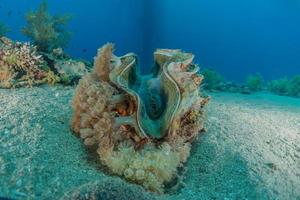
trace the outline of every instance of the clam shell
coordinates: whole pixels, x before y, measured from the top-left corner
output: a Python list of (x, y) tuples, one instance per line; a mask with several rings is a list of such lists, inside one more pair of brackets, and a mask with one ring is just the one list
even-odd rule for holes
[(173, 121), (180, 108), (185, 88), (189, 81), (192, 81), (192, 76), (198, 72), (198, 67), (188, 72), (188, 66), (192, 63), (194, 56), (193, 54), (184, 53), (179, 50), (159, 49), (154, 53), (155, 65), (150, 75), (142, 76), (139, 72), (138, 59), (136, 55), (131, 53), (118, 58), (121, 62), (114, 62), (117, 63), (110, 72), (109, 77), (110, 81), (118, 88), (128, 95), (131, 101), (133, 101), (136, 109), (131, 116), (131, 120), (126, 119), (125, 121), (134, 127), (139, 135), (143, 137), (162, 138), (172, 130)]

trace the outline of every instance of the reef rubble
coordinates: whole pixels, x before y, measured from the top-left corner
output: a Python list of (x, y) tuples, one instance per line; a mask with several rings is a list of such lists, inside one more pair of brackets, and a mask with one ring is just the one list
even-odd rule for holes
[(152, 74), (143, 76), (139, 72), (137, 55), (131, 53), (118, 57), (113, 54), (114, 46), (109, 43), (100, 48), (95, 59), (93, 71), (80, 80), (73, 99), (73, 105), (74, 113), (72, 123), (72, 130), (84, 140), (84, 144), (97, 151), (102, 164), (108, 168), (111, 173), (121, 176), (127, 180), (141, 185), (149, 191), (163, 193), (166, 184), (177, 178), (178, 170), (187, 160), (190, 154), (192, 142), (204, 128), (204, 106), (209, 102), (209, 97), (203, 97), (200, 92), (199, 87), (203, 79), (202, 75), (198, 73), (199, 67), (192, 62), (195, 55), (178, 50), (158, 49), (154, 54), (155, 65), (152, 69)]

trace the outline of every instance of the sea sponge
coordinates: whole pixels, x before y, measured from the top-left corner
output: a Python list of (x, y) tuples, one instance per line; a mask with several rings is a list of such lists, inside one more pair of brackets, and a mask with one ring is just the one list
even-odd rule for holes
[[(165, 134), (156, 134), (164, 136), (159, 139), (138, 134), (134, 122), (134, 117), (137, 109), (136, 100), (128, 94), (124, 93), (124, 88), (117, 87), (111, 80), (111, 72), (118, 65), (126, 64), (127, 60), (131, 64), (133, 60), (125, 56), (120, 58), (113, 55), (113, 44), (107, 44), (98, 50), (98, 54), (95, 60), (93, 71), (80, 80), (73, 99), (73, 108), (74, 112), (72, 120), (72, 130), (84, 140), (84, 144), (92, 149), (96, 149), (102, 164), (112, 173), (120, 176), (131, 182), (142, 185), (145, 189), (159, 193), (163, 193), (165, 189), (165, 185), (176, 178), (178, 170), (188, 158), (190, 154), (191, 144), (198, 135), (203, 129), (204, 113), (203, 108), (210, 99), (201, 97), (198, 87), (204, 77), (193, 74), (196, 68), (185, 63), (179, 63), (181, 59), (191, 59), (191, 55), (182, 54), (175, 52), (175, 56), (171, 57), (171, 61), (179, 62), (171, 66), (175, 69), (169, 72), (179, 84), (178, 93), (182, 95), (181, 106), (174, 115), (174, 119), (171, 123), (172, 130)], [(160, 95), (151, 96), (150, 104), (157, 104)], [(158, 63), (163, 64), (169, 60), (157, 54)], [(148, 112), (156, 112), (152, 115), (154, 118), (163, 113), (158, 112), (155, 107)], [(157, 92), (156, 85), (149, 82), (148, 85), (153, 92)], [(180, 74), (175, 70), (185, 70), (186, 67), (191, 67), (187, 72)], [(130, 75), (129, 81), (133, 81), (135, 78)], [(126, 80), (122, 79), (129, 77), (120, 77), (120, 82)], [(163, 50), (163, 53), (173, 51)]]

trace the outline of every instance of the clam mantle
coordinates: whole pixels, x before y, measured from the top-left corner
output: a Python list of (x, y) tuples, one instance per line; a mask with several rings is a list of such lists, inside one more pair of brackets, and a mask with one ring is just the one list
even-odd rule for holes
[(114, 65), (109, 75), (109, 79), (115, 86), (123, 91), (123, 96), (114, 97), (117, 99), (129, 99), (134, 105), (130, 116), (117, 117), (115, 127), (122, 125), (129, 125), (135, 128), (140, 137), (146, 137), (161, 138), (175, 130), (172, 126), (176, 126), (176, 116), (180, 116), (189, 104), (185, 98), (189, 101), (193, 101), (193, 92), (198, 93), (199, 85), (204, 77), (197, 74), (198, 68), (196, 65), (192, 64), (193, 56), (192, 54), (183, 53), (178, 50), (171, 50), (161, 49), (154, 52), (155, 64), (151, 75), (143, 76), (139, 75), (137, 56), (133, 54), (128, 54), (120, 58), (114, 57), (112, 61)]
[(179, 50), (159, 49), (154, 53), (154, 65), (150, 75), (140, 75), (139, 70), (138, 59), (136, 55), (131, 53), (118, 57), (113, 54), (113, 44), (105, 44), (99, 51), (94, 63), (94, 70), (81, 80), (74, 96), (73, 103), (74, 113), (72, 123), (72, 128), (84, 141), (86, 146), (95, 146), (99, 155), (102, 164), (108, 167), (111, 172), (139, 184), (152, 191), (163, 192), (165, 183), (169, 182), (176, 176), (178, 167), (186, 161), (189, 155), (191, 143), (203, 129), (204, 115), (203, 107), (207, 104), (209, 98), (201, 96), (199, 87), (204, 77), (198, 73), (199, 69), (193, 62), (194, 54), (186, 53)]

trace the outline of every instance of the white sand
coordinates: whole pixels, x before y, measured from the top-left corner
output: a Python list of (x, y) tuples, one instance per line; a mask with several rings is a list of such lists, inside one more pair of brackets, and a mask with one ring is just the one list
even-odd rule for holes
[[(300, 99), (296, 99), (265, 94), (245, 95), (219, 93), (213, 95), (213, 99), (208, 108), (208, 116), (206, 126), (209, 131), (202, 135), (194, 145), (192, 155), (185, 168), (185, 176), (181, 190), (159, 197), (163, 199), (295, 199), (300, 198)], [(40, 88), (9, 90), (0, 90), (0, 196), (19, 199), (55, 199), (68, 195), (73, 191), (95, 190), (102, 199), (153, 199), (154, 195), (144, 192), (141, 187), (127, 183), (119, 178), (107, 176), (101, 171), (97, 157), (86, 150), (79, 138), (72, 135), (69, 129), (69, 123), (71, 116), (70, 103), (74, 89), (70, 87), (45, 87)]]

